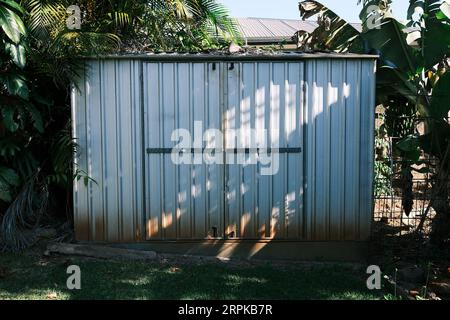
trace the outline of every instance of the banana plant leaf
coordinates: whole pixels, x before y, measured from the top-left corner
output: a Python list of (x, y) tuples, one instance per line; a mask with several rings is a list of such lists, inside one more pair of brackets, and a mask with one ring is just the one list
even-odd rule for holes
[(312, 33), (302, 32), (297, 33), (297, 37), (298, 43), (303, 43), (303, 50), (322, 51), (345, 52), (363, 52), (363, 44), (358, 30), (353, 26), (340, 17), (331, 10), (317, 1), (304, 1), (299, 3), (300, 16), (304, 20), (317, 16), (319, 25)]

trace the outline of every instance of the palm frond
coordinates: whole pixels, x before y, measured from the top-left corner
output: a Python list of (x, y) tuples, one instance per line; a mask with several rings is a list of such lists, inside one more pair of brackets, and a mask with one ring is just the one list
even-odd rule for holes
[(43, 40), (47, 39), (57, 27), (65, 24), (66, 16), (66, 3), (63, 1), (41, 0), (25, 0), (25, 6), (29, 12), (29, 27), (32, 34), (37, 38)]
[(132, 20), (129, 13), (125, 12), (121, 12), (113, 11), (115, 12), (111, 12), (107, 15), (110, 20), (111, 23), (118, 27), (123, 27), (130, 24)]
[(235, 40), (239, 38), (239, 33), (236, 21), (230, 17), (228, 9), (222, 4), (214, 0), (188, 0), (192, 9), (196, 16), (204, 18), (209, 29), (212, 35), (218, 35)]
[(57, 35), (51, 47), (55, 52), (59, 48), (70, 48), (72, 55), (94, 55), (102, 53), (106, 51), (117, 49), (120, 43), (120, 38), (116, 35), (111, 33), (83, 32), (79, 31), (65, 30)]
[(71, 137), (70, 122), (66, 125), (66, 128), (57, 133), (51, 143), (50, 149), (51, 157), (51, 164), (53, 171), (53, 173), (46, 177), (49, 184), (54, 183), (66, 188), (73, 181), (73, 159), (76, 154), (78, 145), (77, 145), (75, 140)]
[(37, 174), (27, 181), (21, 191), (5, 212), (0, 228), (2, 251), (9, 251), (18, 252), (32, 245), (36, 240), (32, 230), (38, 226), (40, 218), (43, 216), (47, 205), (48, 196), (48, 191), (45, 185), (40, 187), (40, 191), (35, 188), (39, 186)]
[(193, 1), (179, 0), (166, 0), (166, 2), (168, 6), (176, 17), (182, 19), (189, 19), (193, 18), (194, 14), (193, 12), (193, 8), (190, 3)]

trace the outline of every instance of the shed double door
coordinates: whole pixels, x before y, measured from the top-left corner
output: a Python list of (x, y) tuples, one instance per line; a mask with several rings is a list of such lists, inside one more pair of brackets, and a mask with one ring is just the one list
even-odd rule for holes
[[(303, 69), (303, 62), (228, 62), (188, 63), (168, 62), (154, 63), (148, 62), (143, 67), (145, 159), (145, 206), (146, 236), (148, 240), (253, 239), (302, 239), (304, 234), (303, 195)], [(192, 147), (178, 150), (185, 160), (184, 164), (174, 164), (172, 152), (180, 141), (171, 141), (176, 128), (190, 134)], [(211, 146), (223, 146), (224, 152), (210, 153)], [(205, 160), (205, 152), (214, 155), (214, 161)]]

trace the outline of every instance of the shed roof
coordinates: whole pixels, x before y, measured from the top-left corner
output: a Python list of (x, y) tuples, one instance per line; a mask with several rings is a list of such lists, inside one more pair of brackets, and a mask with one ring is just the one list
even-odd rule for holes
[[(276, 44), (282, 42), (292, 42), (292, 38), (297, 31), (302, 30), (309, 32), (314, 31), (318, 25), (315, 21), (304, 20), (284, 19), (262, 18), (236, 18), (238, 28), (247, 44)], [(355, 27), (358, 31), (362, 30), (361, 24), (353, 23), (351, 25)]]
[(291, 52), (271, 52), (260, 50), (256, 51), (253, 51), (235, 54), (232, 54), (220, 51), (205, 53), (157, 53), (115, 54), (96, 57), (86, 57), (89, 59), (137, 59), (161, 62), (167, 61), (180, 62), (188, 62), (193, 61), (204, 62), (208, 61), (215, 62), (228, 61), (232, 62), (236, 61), (295, 61), (309, 59), (377, 59), (378, 55), (344, 53), (325, 53), (323, 52), (309, 53), (293, 51)]

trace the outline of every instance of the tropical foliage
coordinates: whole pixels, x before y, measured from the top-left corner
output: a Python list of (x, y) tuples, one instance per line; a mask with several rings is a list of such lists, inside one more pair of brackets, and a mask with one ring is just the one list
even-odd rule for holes
[[(436, 166), (430, 169), (434, 175), (432, 191), (431, 205), (437, 213), (433, 223), (432, 240), (441, 244), (449, 240), (450, 232), (450, 205), (449, 201), (450, 157), (450, 125), (448, 119), (450, 108), (450, 68), (449, 64), (450, 50), (450, 5), (448, 1), (440, 0), (411, 0), (408, 12), (408, 21), (404, 24), (393, 16), (390, 7), (393, 0), (359, 0), (362, 7), (360, 18), (362, 22), (363, 30), (360, 34), (352, 25), (346, 22), (317, 1), (303, 1), (300, 5), (301, 16), (305, 18), (319, 14), (320, 27), (310, 34), (299, 34), (309, 47), (315, 50), (329, 50), (340, 52), (372, 53), (380, 56), (377, 75), (377, 101), (386, 108), (386, 129), (389, 136), (394, 137), (396, 153), (403, 159), (402, 168), (404, 194), (403, 205), (404, 209), (407, 214), (411, 211), (412, 164), (421, 164), (420, 155), (424, 153), (438, 160)], [(417, 130), (417, 123), (411, 122), (413, 115), (426, 129), (425, 133)]]
[(77, 57), (124, 51), (143, 50), (197, 51), (226, 46), (228, 39), (236, 39), (235, 26), (223, 6), (212, 0), (80, 0), (81, 29), (68, 29), (66, 21), (71, 12), (66, 9), (73, 3), (65, 0), (0, 0), (0, 230), (0, 249), (17, 250), (29, 245), (35, 240), (32, 231), (36, 227), (59, 219), (62, 223), (70, 221), (72, 179), (89, 179), (85, 174), (72, 166), (72, 158), (77, 146), (70, 133), (70, 106), (69, 96), (70, 86), (82, 71), (83, 65)]

